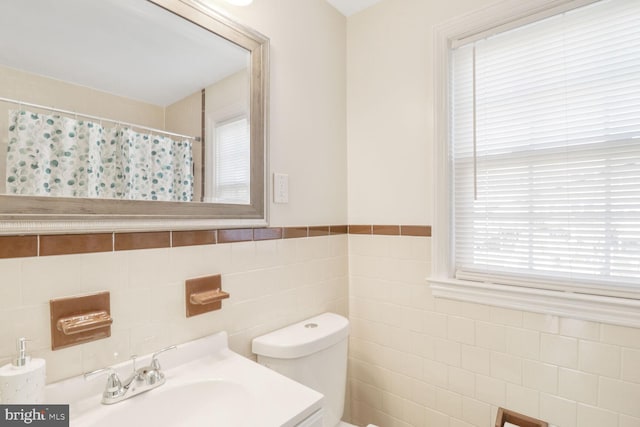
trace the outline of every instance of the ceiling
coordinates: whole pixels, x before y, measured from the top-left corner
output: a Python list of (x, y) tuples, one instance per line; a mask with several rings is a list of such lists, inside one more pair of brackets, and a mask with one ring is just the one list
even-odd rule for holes
[(348, 17), (365, 9), (381, 1), (382, 0), (325, 0), (332, 5), (344, 15)]

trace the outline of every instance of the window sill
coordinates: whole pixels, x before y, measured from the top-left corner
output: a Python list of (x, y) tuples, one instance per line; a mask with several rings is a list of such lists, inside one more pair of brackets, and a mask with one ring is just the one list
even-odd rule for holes
[(435, 297), (444, 298), (534, 312), (631, 327), (640, 327), (640, 301), (632, 299), (598, 296), (568, 292), (545, 290), (524, 287), (492, 284), (451, 279), (429, 278), (427, 280)]

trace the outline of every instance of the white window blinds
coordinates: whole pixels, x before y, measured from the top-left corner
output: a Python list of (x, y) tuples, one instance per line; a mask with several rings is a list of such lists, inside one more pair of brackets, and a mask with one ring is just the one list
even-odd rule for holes
[(217, 124), (215, 128), (215, 155), (214, 192), (214, 203), (250, 204), (250, 150), (249, 123), (246, 117)]
[(640, 291), (640, 0), (605, 0), (464, 45), (452, 51), (451, 100), (451, 155), (453, 170), (453, 224), (456, 278), (560, 289), (615, 289), (627, 295)]

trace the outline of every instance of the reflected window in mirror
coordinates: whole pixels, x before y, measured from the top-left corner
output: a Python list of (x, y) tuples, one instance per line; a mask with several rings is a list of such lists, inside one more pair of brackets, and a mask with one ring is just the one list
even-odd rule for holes
[[(220, 122), (215, 125), (211, 151), (214, 157), (213, 163), (215, 167), (208, 185), (205, 185), (205, 200), (216, 203), (243, 204), (248, 204), (250, 200), (250, 151), (249, 122), (247, 116), (243, 116)], [(210, 189), (209, 194), (206, 189)]]

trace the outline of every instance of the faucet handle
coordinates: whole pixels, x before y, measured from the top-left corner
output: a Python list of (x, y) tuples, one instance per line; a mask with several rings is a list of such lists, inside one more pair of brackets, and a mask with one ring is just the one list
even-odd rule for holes
[(168, 347), (167, 347), (157, 351), (157, 352), (153, 353), (151, 363), (151, 367), (156, 370), (160, 372), (161, 367), (157, 357), (160, 354), (170, 350), (177, 349), (177, 345), (173, 345)]
[(121, 381), (118, 376), (115, 370), (111, 367), (107, 367), (85, 373), (84, 376), (85, 380), (90, 380), (94, 378), (103, 374), (108, 374), (108, 377), (103, 394), (103, 398), (118, 396), (122, 394), (123, 387)]
[(87, 372), (83, 374), (85, 380), (91, 380), (95, 377), (105, 374), (116, 375), (117, 378), (117, 375), (115, 371), (112, 367), (104, 367), (106, 368), (102, 368)]

